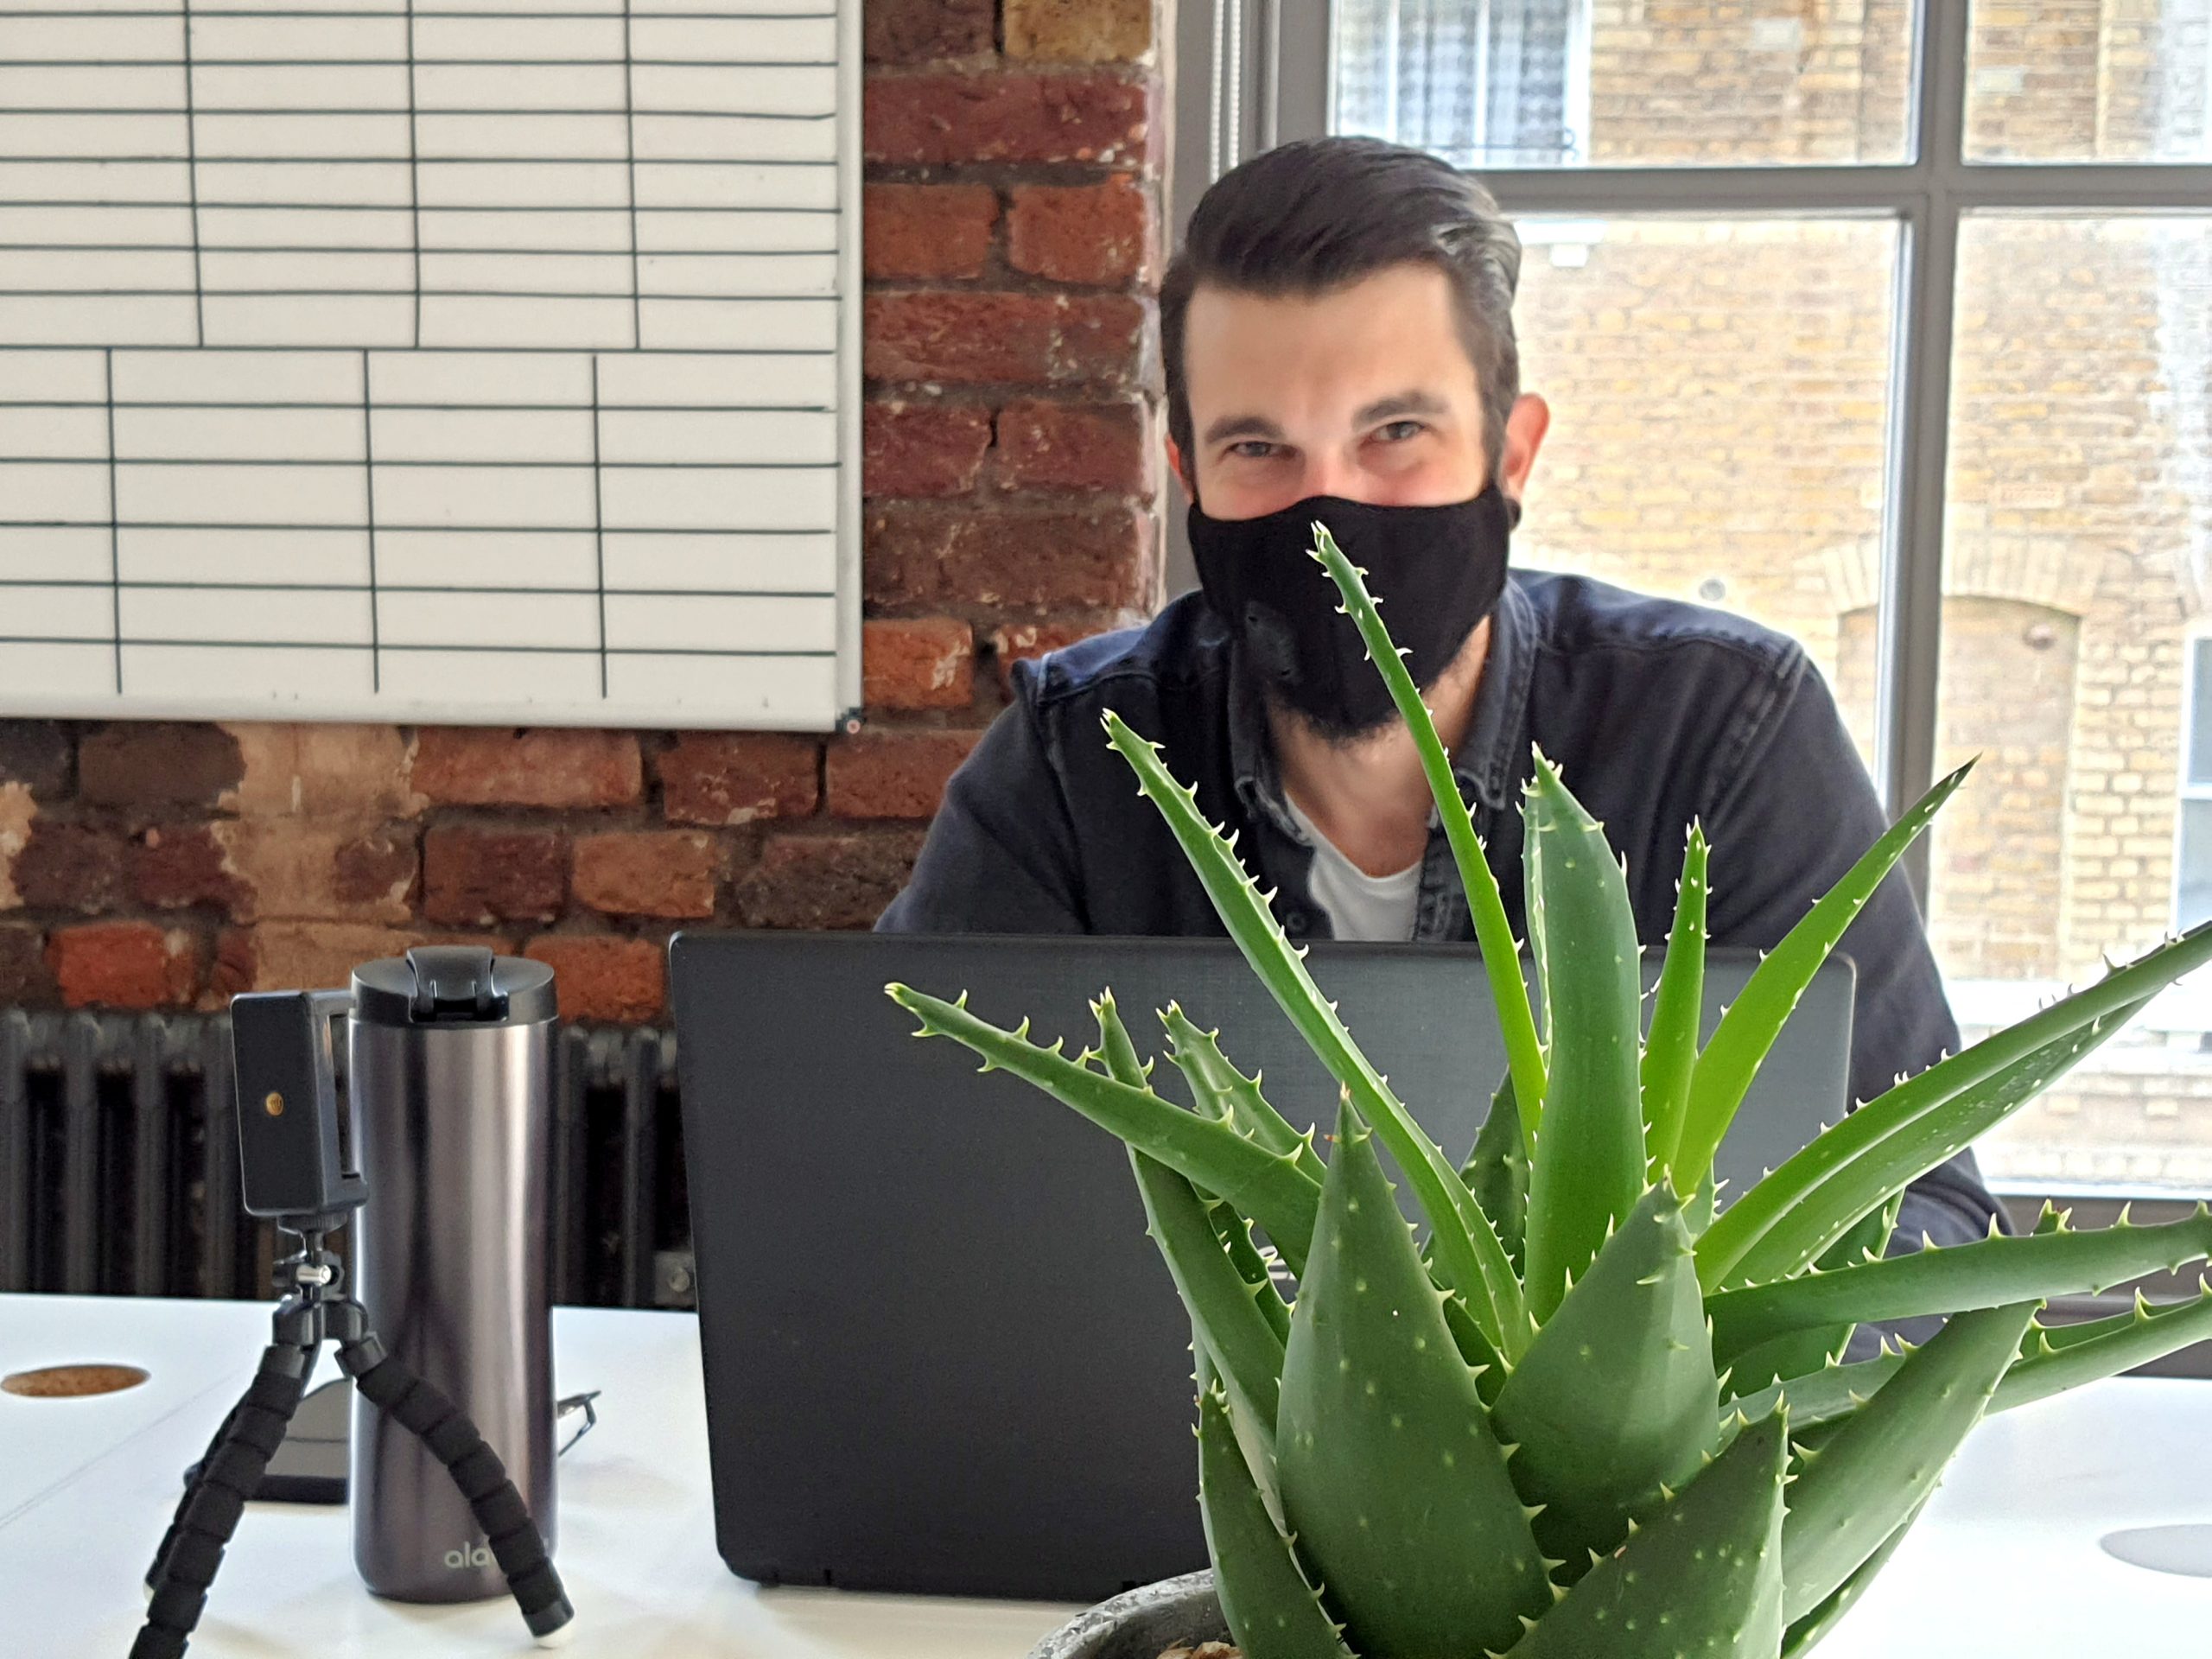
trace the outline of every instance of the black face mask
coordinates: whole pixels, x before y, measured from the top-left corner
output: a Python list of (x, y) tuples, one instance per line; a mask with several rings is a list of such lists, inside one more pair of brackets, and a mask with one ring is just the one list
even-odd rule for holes
[(1343, 740), (1376, 731), (1395, 716), (1395, 706), (1332, 581), (1311, 556), (1316, 520), (1325, 525), (1352, 563), (1366, 570), (1365, 582), (1416, 685), (1426, 691), (1447, 668), (1503, 592), (1510, 538), (1520, 509), (1493, 484), (1469, 500), (1436, 506), (1373, 505), (1329, 496), (1313, 496), (1274, 513), (1243, 520), (1217, 520), (1192, 505), (1186, 522), (1196, 566), (1207, 601), (1244, 644), (1251, 670), (1269, 697), (1300, 715), (1325, 736)]

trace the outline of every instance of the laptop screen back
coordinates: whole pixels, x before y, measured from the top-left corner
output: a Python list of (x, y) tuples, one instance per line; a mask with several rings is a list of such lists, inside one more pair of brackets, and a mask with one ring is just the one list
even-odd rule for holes
[[(946, 1040), (916, 1041), (912, 1020), (882, 994), (891, 979), (949, 998), (966, 989), (974, 1013), (1077, 1052), (1096, 1039), (1088, 1001), (1109, 986), (1161, 1091), (1184, 1097), (1153, 1009), (1178, 1000), (1295, 1125), (1332, 1123), (1338, 1090), (1227, 941), (762, 933), (679, 936), (671, 957), (720, 1548), (734, 1571), (761, 1581), (1089, 1600), (1205, 1562), (1196, 1507), (1189, 1325), (1151, 1242), (1122, 1144), (1069, 1109)], [(1455, 1162), (1466, 1153), (1506, 1065), (1480, 957), (1471, 947), (1316, 944), (1308, 965), (1376, 1066)], [(1853, 976), (1837, 962), (1805, 997), (1751, 1092), (1719, 1161), (1738, 1191), (1842, 1109)], [(1716, 950), (1707, 975), (1707, 1021), (1740, 989), (1754, 957)]]

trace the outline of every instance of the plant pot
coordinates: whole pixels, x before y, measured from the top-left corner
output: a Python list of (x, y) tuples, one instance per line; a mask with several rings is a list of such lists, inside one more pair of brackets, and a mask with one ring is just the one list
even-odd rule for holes
[(1028, 1659), (1156, 1659), (1164, 1649), (1178, 1645), (1228, 1640), (1227, 1628), (1214, 1592), (1211, 1572), (1203, 1571), (1143, 1586), (1096, 1605), (1046, 1638), (1033, 1651)]

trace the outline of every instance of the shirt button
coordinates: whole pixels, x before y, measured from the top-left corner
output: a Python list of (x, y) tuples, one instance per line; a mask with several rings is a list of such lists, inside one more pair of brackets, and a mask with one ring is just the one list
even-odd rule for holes
[(1304, 936), (1308, 931), (1309, 923), (1306, 913), (1302, 911), (1293, 911), (1283, 918), (1281, 925), (1286, 936), (1295, 938)]

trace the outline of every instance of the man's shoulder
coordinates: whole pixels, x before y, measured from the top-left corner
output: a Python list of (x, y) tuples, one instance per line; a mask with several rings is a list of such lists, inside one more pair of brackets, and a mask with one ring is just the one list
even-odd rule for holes
[(1512, 582), (1530, 608), (1534, 650), (1540, 655), (1583, 662), (1602, 653), (1648, 658), (1654, 671), (1670, 674), (1766, 675), (1785, 679), (1802, 671), (1804, 650), (1790, 635), (1717, 607), (1639, 592), (1588, 576), (1539, 570), (1516, 570)]
[(1165, 703), (1185, 706), (1196, 696), (1226, 694), (1229, 633), (1195, 591), (1172, 601), (1145, 625), (1102, 632), (1014, 665), (1011, 678), (1017, 695), (1046, 721), (1092, 716), (1109, 705), (1128, 715)]

